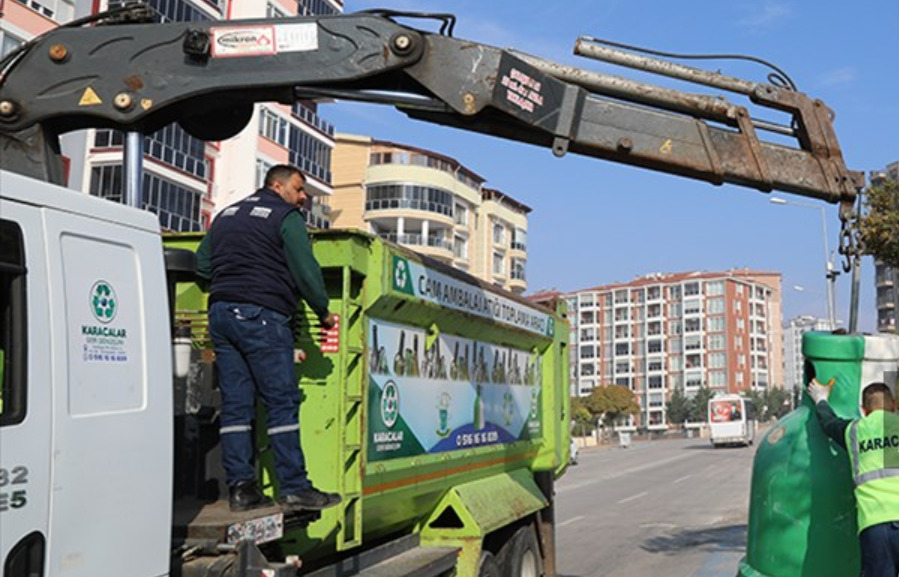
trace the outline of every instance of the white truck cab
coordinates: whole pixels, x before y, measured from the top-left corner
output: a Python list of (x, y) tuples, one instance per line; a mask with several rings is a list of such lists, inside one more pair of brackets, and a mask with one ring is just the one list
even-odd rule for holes
[(169, 569), (172, 479), (171, 354), (164, 265), (158, 221), (152, 214), (0, 170), (0, 476), (0, 554), (3, 575), (95, 576), (100, 575), (165, 575)]

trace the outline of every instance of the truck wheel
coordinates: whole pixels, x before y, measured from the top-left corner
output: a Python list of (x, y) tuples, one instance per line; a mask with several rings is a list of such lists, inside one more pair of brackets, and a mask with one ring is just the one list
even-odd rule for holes
[(517, 530), (512, 538), (503, 549), (509, 550), (500, 553), (504, 563), (502, 567), (504, 577), (540, 577), (542, 573), (542, 562), (537, 538), (531, 526), (526, 526)]
[(483, 551), (478, 564), (477, 575), (479, 577), (501, 577), (500, 568), (493, 554), (488, 551)]

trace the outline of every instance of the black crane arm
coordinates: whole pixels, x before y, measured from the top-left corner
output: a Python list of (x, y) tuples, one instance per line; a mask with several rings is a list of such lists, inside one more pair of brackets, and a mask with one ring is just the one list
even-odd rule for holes
[[(748, 109), (718, 98), (657, 87), (553, 63), (513, 51), (403, 26), (384, 14), (360, 13), (329, 16), (229, 21), (102, 25), (51, 30), (5, 64), (0, 79), (0, 161), (2, 168), (54, 181), (58, 134), (95, 126), (148, 133), (176, 121), (192, 134), (206, 140), (222, 140), (239, 132), (251, 118), (254, 103), (264, 101), (291, 103), (298, 99), (323, 97), (373, 101), (393, 105), (414, 118), (549, 147), (559, 156), (569, 151), (720, 184), (726, 182), (768, 191), (775, 189), (841, 204), (849, 212), (864, 176), (846, 168), (833, 128), (833, 113), (821, 102), (785, 87), (754, 83), (688, 68), (687, 75), (704, 75), (698, 82), (745, 94), (757, 105), (787, 113), (793, 118), (789, 126), (779, 126), (751, 118)], [(760, 140), (760, 131), (776, 131), (795, 145)], [(648, 71), (660, 61), (638, 65)]]

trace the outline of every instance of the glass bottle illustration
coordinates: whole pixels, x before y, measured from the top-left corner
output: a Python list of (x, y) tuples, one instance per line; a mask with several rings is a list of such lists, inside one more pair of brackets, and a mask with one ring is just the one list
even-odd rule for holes
[(464, 348), (464, 357), (461, 362), (461, 374), (460, 379), (466, 381), (470, 380), (469, 363), (469, 346), (466, 344)]
[(482, 384), (476, 384), (476, 395), (473, 410), (473, 426), (475, 430), (480, 430), (485, 428), (484, 402), (482, 396)]
[(405, 331), (401, 330), (397, 352), (394, 359), (394, 374), (397, 376), (405, 375), (405, 358), (404, 354), (405, 338)]
[(504, 379), (503, 378), (503, 362), (501, 358), (498, 350), (494, 352), (492, 376), (492, 382), (497, 383), (502, 383)]
[(407, 360), (407, 375), (416, 377), (419, 376), (419, 355), (418, 336), (416, 333), (413, 337), (413, 348)]
[(370, 353), (370, 372), (373, 374), (387, 374), (388, 372), (386, 353), (385, 349), (379, 345), (378, 333), (378, 329), (377, 325), (372, 325), (372, 347)]
[(450, 378), (453, 380), (460, 380), (461, 376), (461, 367), (460, 365), (461, 359), (459, 355), (459, 341), (456, 341), (454, 345), (454, 350), (452, 363), (450, 369)]

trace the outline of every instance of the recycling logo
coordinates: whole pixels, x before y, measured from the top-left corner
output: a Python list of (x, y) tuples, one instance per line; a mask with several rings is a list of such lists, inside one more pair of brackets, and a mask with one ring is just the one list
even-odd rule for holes
[(411, 279), (412, 272), (409, 264), (407, 260), (394, 255), (393, 262), (393, 281), (394, 289), (407, 294), (414, 295)]
[(91, 312), (98, 321), (105, 324), (109, 323), (115, 318), (118, 305), (116, 294), (111, 285), (107, 281), (100, 280), (95, 283), (91, 289), (90, 304)]
[(389, 380), (385, 385), (381, 395), (381, 417), (382, 421), (388, 428), (392, 428), (398, 419), (399, 415), (399, 394), (398, 389), (394, 381)]

